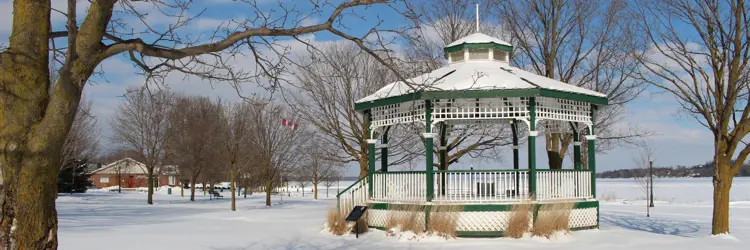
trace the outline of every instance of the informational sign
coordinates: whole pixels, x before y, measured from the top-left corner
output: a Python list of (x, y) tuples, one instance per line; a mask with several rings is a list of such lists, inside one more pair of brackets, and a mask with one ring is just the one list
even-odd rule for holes
[(367, 209), (367, 207), (365, 206), (355, 206), (353, 209), (346, 218), (345, 220), (348, 221), (356, 222), (357, 221), (361, 218)]
[(365, 206), (355, 206), (346, 218), (345, 221), (354, 222), (355, 222), (355, 228), (356, 238), (358, 238), (359, 232), (359, 227), (358, 222), (362, 216), (363, 216), (367, 209), (367, 207)]

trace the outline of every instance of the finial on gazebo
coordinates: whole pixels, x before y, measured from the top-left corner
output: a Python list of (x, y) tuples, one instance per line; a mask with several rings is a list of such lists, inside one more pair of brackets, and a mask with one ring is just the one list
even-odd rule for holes
[(475, 4), (476, 10), (476, 31), (477, 33), (480, 32), (479, 29), (480, 25), (479, 24), (479, 4), (477, 3)]

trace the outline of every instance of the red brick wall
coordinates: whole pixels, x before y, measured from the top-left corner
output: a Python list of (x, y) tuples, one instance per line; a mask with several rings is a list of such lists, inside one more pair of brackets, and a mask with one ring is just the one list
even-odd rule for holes
[[(101, 188), (113, 186), (117, 186), (118, 180), (118, 176), (114, 174), (94, 174), (88, 179), (92, 181), (94, 186)], [(129, 187), (130, 181), (130, 176), (133, 176), (133, 187), (148, 187), (147, 176), (143, 174), (133, 175), (125, 174), (120, 175), (121, 182), (121, 186), (125, 188)], [(159, 176), (158, 186), (164, 186), (169, 184), (169, 176)], [(100, 178), (104, 176), (109, 176), (109, 183), (102, 183)], [(175, 184), (170, 186), (180, 186), (180, 178), (176, 176), (175, 179)]]

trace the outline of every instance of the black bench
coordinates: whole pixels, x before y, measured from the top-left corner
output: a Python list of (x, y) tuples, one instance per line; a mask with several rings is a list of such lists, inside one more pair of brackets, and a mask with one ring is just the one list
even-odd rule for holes
[(213, 191), (215, 192), (211, 192), (210, 195), (214, 197), (220, 198), (224, 198), (223, 197), (219, 192)]

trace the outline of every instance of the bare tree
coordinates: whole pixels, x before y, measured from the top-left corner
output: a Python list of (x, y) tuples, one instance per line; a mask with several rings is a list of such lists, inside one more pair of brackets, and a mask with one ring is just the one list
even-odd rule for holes
[(745, 140), (750, 130), (750, 87), (748, 79), (748, 62), (750, 62), (750, 9), (743, 0), (722, 1), (700, 0), (691, 1), (673, 0), (663, 1), (638, 1), (632, 13), (650, 44), (650, 53), (640, 58), (646, 70), (642, 78), (652, 85), (675, 96), (680, 103), (683, 110), (712, 132), (713, 136), (715, 166), (713, 176), (713, 185), (714, 189), (712, 234), (729, 233), (729, 213), (730, 191), (733, 180), (750, 154), (750, 146)]
[(334, 185), (337, 185), (339, 178), (340, 180), (341, 172), (339, 168), (331, 168), (326, 177), (321, 180), (323, 180), (323, 184), (326, 188), (326, 198), (330, 197), (329, 196), (329, 192), (330, 188)]
[[(612, 126), (622, 118), (624, 106), (644, 90), (643, 81), (633, 76), (639, 65), (635, 56), (645, 51), (641, 38), (642, 34), (633, 31), (634, 21), (628, 15), (626, 8), (629, 3), (624, 0), (605, 1), (583, 0), (559, 1), (555, 0), (541, 1), (495, 1), (500, 24), (510, 36), (516, 50), (511, 61), (519, 67), (529, 69), (538, 74), (564, 82), (608, 94), (609, 106), (596, 112), (594, 123), (597, 129), (597, 150), (607, 150), (620, 143), (629, 143), (651, 133), (635, 126)], [(572, 128), (570, 132), (556, 132), (546, 133), (546, 146), (550, 169), (561, 169), (566, 152), (573, 141)], [(584, 151), (583, 158), (585, 167), (585, 155)]]
[[(309, 154), (303, 162), (301, 166), (299, 177), (303, 178), (313, 186), (314, 198), (316, 201), (318, 197), (319, 184), (323, 183), (333, 174), (335, 174), (336, 170), (339, 166), (333, 165), (335, 164), (324, 158), (325, 151), (328, 151), (328, 149), (317, 144), (311, 143), (308, 150)], [(304, 184), (300, 186), (304, 188)]]
[(257, 103), (252, 109), (250, 126), (255, 133), (251, 138), (251, 145), (255, 152), (255, 159), (253, 160), (257, 165), (256, 171), (259, 180), (263, 186), (266, 194), (266, 205), (271, 207), (271, 193), (273, 188), (281, 185), (281, 177), (286, 175), (299, 166), (300, 162), (304, 156), (301, 152), (306, 148), (306, 144), (310, 138), (309, 133), (305, 131), (305, 125), (303, 124), (295, 130), (287, 126), (282, 126), (281, 117), (286, 117), (285, 110), (279, 105), (271, 103)]
[(66, 166), (70, 163), (77, 160), (88, 159), (93, 160), (93, 158), (97, 156), (99, 149), (99, 136), (96, 117), (92, 116), (91, 111), (92, 102), (88, 101), (84, 105), (80, 105), (63, 146), (61, 157), (61, 168)]
[(230, 188), (232, 196), (231, 210), (236, 211), (235, 189), (236, 177), (238, 173), (238, 168), (244, 165), (248, 165), (253, 151), (249, 150), (250, 146), (249, 139), (252, 134), (250, 127), (251, 104), (244, 102), (239, 103), (225, 103), (221, 109), (220, 134), (218, 137), (222, 145), (219, 156), (220, 155), (223, 163), (229, 166), (229, 176)]
[[(0, 221), (0, 249), (56, 249), (58, 244), (55, 199), (55, 183), (63, 145), (73, 122), (85, 86), (100, 64), (106, 59), (125, 53), (150, 81), (161, 81), (170, 71), (178, 71), (209, 80), (219, 81), (229, 77), (211, 69), (221, 68), (226, 58), (243, 53), (250, 56), (257, 67), (243, 75), (244, 82), (271, 83), (271, 87), (280, 85), (281, 81), (267, 81), (266, 77), (282, 75), (285, 68), (273, 58), (284, 57), (288, 51), (278, 38), (298, 39), (300, 35), (325, 31), (356, 44), (383, 63), (387, 61), (373, 52), (384, 48), (395, 39), (387, 39), (386, 33), (398, 34), (398, 30), (390, 32), (383, 28), (381, 18), (367, 19), (362, 14), (366, 7), (378, 5), (385, 7), (377, 10), (407, 17), (413, 17), (408, 0), (353, 0), (338, 2), (327, 0), (304, 1), (309, 8), (303, 9), (280, 2), (275, 6), (259, 5), (254, 1), (237, 1), (237, 5), (245, 8), (249, 18), (220, 25), (212, 35), (198, 35), (189, 33), (190, 25), (203, 10), (192, 16), (188, 13), (194, 1), (166, 0), (149, 1), (103, 0), (91, 1), (87, 13), (76, 13), (78, 0), (67, 0), (67, 10), (53, 10), (51, 0), (15, 0), (13, 4), (12, 32), (7, 45), (0, 45), (0, 119), (0, 165), (2, 172), (0, 202), (3, 217)], [(365, 20), (368, 32), (361, 36), (348, 32), (352, 20)], [(54, 85), (50, 81), (50, 59), (59, 62), (59, 77)], [(52, 12), (66, 14), (64, 30), (53, 30), (63, 25), (52, 25)], [(167, 25), (155, 25), (149, 17), (160, 14), (175, 21)], [(64, 46), (57, 46), (55, 41), (64, 40)], [(310, 20), (323, 20), (309, 25)]]
[(173, 161), (177, 163), (181, 169), (181, 173), (187, 174), (190, 179), (190, 200), (195, 201), (195, 185), (199, 176), (209, 162), (217, 160), (215, 156), (217, 152), (215, 146), (219, 144), (220, 139), (218, 135), (220, 128), (219, 118), (221, 117), (219, 106), (206, 97), (180, 97), (175, 100), (170, 117), (171, 135), (168, 142), (169, 148), (173, 156)]
[(650, 185), (653, 185), (653, 175), (650, 169), (654, 156), (654, 149), (648, 145), (644, 145), (644, 146), (640, 148), (637, 155), (633, 156), (633, 163), (635, 166), (634, 170), (639, 172), (633, 176), (633, 178), (641, 190), (645, 194), (646, 206), (646, 211), (647, 217), (650, 217), (650, 202), (648, 202), (654, 198), (651, 195), (650, 188), (654, 188)]
[(164, 91), (133, 90), (129, 92), (125, 97), (125, 101), (118, 106), (116, 113), (111, 122), (113, 130), (111, 141), (123, 148), (132, 151), (136, 157), (136, 160), (142, 162), (145, 166), (147, 171), (148, 191), (147, 204), (153, 204), (154, 179), (158, 175), (154, 171), (159, 166), (163, 164), (166, 152), (166, 144), (170, 133), (169, 112), (173, 98), (171, 93)]
[[(304, 67), (298, 67), (295, 75), (299, 85), (297, 89), (302, 93), (296, 95), (292, 94), (292, 101), (295, 112), (303, 117), (305, 121), (316, 128), (320, 134), (318, 138), (322, 144), (337, 145), (339, 149), (333, 149), (322, 155), (324, 159), (342, 163), (356, 162), (359, 166), (361, 177), (368, 173), (368, 147), (365, 139), (369, 138), (367, 134), (369, 123), (361, 114), (354, 109), (354, 102), (372, 93), (389, 83), (398, 79), (388, 69), (369, 56), (363, 54), (360, 48), (345, 44), (333, 44), (322, 47), (313, 57), (305, 57), (299, 60)], [(409, 151), (415, 146), (414, 140), (406, 137), (395, 137), (387, 143), (393, 148), (389, 151), (390, 159), (389, 165), (398, 165), (414, 157)], [(406, 127), (393, 127), (391, 134), (392, 135)]]

